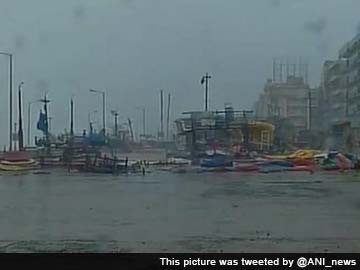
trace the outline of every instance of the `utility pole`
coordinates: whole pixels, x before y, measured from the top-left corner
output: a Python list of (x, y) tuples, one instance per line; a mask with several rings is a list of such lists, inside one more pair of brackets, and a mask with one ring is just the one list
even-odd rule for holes
[(13, 55), (11, 54), (9, 54), (10, 60), (10, 65), (9, 69), (10, 75), (10, 80), (9, 84), (10, 84), (10, 104), (10, 152), (12, 149), (12, 131), (13, 113), (13, 103), (12, 99), (13, 91)]
[(202, 77), (201, 82), (201, 84), (204, 84), (205, 82), (205, 110), (207, 113), (208, 109), (208, 93), (209, 83), (209, 79), (213, 78), (207, 73), (206, 74), (206, 75)]
[(163, 90), (160, 90), (160, 132), (159, 137), (160, 137), (162, 141), (164, 137), (163, 117), (164, 112), (163, 105), (164, 105), (163, 102)]
[(74, 107), (73, 98), (71, 98), (70, 105), (70, 136), (73, 137), (74, 133)]
[(25, 82), (21, 82), (18, 87), (18, 99), (19, 113), (18, 117), (19, 125), (18, 135), (19, 145), (19, 149), (21, 152), (24, 148), (23, 127), (22, 126), (22, 101), (21, 88), (24, 83)]
[(105, 91), (102, 92), (103, 110), (102, 114), (103, 118), (103, 123), (104, 137), (106, 134), (106, 115), (105, 117), (106, 111), (106, 106), (105, 95)]
[(169, 132), (170, 116), (170, 108), (171, 96), (169, 92), (168, 96), (168, 100), (167, 113), (167, 126), (166, 135), (166, 139), (169, 140)]

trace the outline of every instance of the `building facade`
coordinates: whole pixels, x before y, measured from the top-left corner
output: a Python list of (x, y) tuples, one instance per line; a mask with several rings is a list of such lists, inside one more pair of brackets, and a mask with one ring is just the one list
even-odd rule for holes
[[(299, 135), (301, 131), (306, 130), (309, 128), (310, 121), (309, 98), (311, 98), (311, 90), (308, 84), (304, 81), (303, 77), (293, 76), (287, 76), (286, 81), (282, 82), (275, 82), (269, 79), (264, 86), (264, 92), (260, 95), (258, 100), (255, 104), (256, 117), (270, 121), (280, 123), (286, 123), (293, 126), (294, 132), (289, 133), (289, 138), (285, 140), (295, 142), (300, 141)], [(279, 121), (281, 120), (287, 120), (285, 121)]]
[(359, 153), (360, 131), (360, 33), (350, 41), (345, 44), (339, 51), (338, 60), (326, 61), (323, 66), (321, 83), (320, 108), (321, 115), (323, 116), (322, 126), (327, 132), (327, 148), (330, 148), (342, 151)]

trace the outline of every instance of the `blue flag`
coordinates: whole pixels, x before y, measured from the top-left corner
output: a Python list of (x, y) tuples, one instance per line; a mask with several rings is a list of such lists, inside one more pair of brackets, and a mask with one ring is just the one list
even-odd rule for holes
[(48, 132), (48, 123), (47, 119), (46, 114), (41, 111), (40, 112), (39, 119), (37, 123), (37, 129), (38, 129), (44, 132), (44, 134), (47, 134)]

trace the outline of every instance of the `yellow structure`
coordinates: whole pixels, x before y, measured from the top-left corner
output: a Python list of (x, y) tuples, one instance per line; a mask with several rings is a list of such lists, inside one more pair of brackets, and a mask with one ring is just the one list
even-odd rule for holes
[(257, 147), (255, 148), (262, 151), (270, 149), (273, 144), (274, 138), (274, 134), (275, 126), (271, 124), (266, 122), (252, 121), (254, 122), (249, 122), (249, 142)]

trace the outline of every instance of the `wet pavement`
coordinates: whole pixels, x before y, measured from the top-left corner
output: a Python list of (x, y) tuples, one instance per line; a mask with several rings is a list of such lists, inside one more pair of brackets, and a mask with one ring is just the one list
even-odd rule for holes
[(87, 175), (57, 171), (47, 175), (0, 175), (0, 252), (203, 252), (360, 252), (360, 173), (353, 172), (343, 173), (316, 173), (312, 175), (301, 172), (267, 174), (215, 173), (189, 174), (173, 174), (169, 172), (155, 172), (142, 176)]

